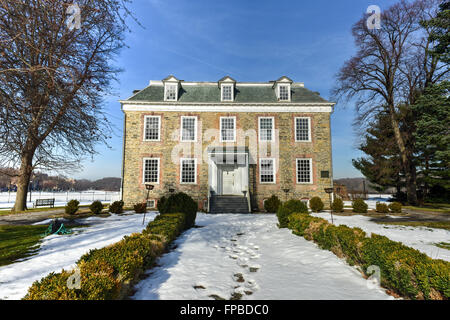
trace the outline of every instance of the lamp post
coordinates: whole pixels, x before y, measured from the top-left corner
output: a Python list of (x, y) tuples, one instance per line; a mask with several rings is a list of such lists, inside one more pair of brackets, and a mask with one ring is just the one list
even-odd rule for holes
[(331, 199), (331, 195), (333, 192), (333, 188), (325, 188), (325, 192), (328, 194), (329, 194), (330, 205), (330, 209), (332, 224), (334, 224), (333, 217), (333, 212)]
[(291, 190), (287, 188), (283, 188), (285, 189), (281, 189), (285, 192), (285, 201), (287, 201), (287, 198), (288, 192)]
[[(150, 190), (151, 192), (154, 188), (154, 185), (146, 184), (145, 184), (147, 192), (146, 205), (147, 207)], [(146, 210), (144, 212), (143, 222), (143, 226), (145, 222)]]

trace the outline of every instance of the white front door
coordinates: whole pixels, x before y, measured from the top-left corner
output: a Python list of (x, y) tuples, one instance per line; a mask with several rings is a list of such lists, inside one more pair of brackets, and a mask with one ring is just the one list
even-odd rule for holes
[(236, 194), (235, 185), (236, 187), (236, 171), (237, 173), (236, 167), (233, 166), (229, 167), (228, 166), (223, 168), (222, 173), (223, 171), (223, 180), (222, 178), (223, 183), (222, 194), (225, 195), (231, 195)]

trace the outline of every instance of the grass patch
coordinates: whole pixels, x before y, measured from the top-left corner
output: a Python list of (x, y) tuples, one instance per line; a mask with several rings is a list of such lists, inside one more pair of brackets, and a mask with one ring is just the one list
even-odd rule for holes
[(450, 250), (450, 243), (442, 242), (438, 243), (436, 243), (435, 246), (437, 246), (437, 247), (445, 249)]
[[(46, 207), (32, 208), (24, 211), (14, 212), (13, 212), (9, 209), (4, 210), (0, 210), (0, 216), (9, 215), (26, 214), (32, 212), (46, 212), (57, 211), (65, 208), (64, 206), (62, 207), (53, 207), (55, 208)], [(80, 205), (79, 208), (88, 209), (79, 211), (80, 212), (90, 212), (88, 208), (90, 206), (88, 205)]]
[(18, 226), (0, 225), (0, 266), (8, 265), (19, 259), (27, 257), (33, 254), (39, 247), (39, 241), (43, 238), (42, 234), (44, 233), (48, 226), (42, 225)]
[(441, 229), (450, 230), (450, 221), (405, 221), (401, 222), (395, 221), (397, 222), (375, 222), (379, 224), (396, 225), (406, 226), (417, 227), (421, 227), (436, 228)]
[(405, 206), (402, 208), (416, 211), (428, 212), (441, 213), (450, 214), (450, 208), (446, 205), (425, 205), (420, 207), (418, 206)]

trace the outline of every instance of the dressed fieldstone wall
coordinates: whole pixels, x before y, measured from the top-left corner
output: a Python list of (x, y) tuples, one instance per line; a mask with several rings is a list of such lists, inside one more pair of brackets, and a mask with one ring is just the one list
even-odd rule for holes
[[(149, 112), (125, 111), (125, 137), (123, 175), (123, 199), (126, 206), (145, 201), (147, 194), (143, 180), (143, 158), (160, 158), (160, 171), (159, 184), (154, 184), (155, 188), (150, 194), (149, 199), (158, 200), (162, 195), (167, 195), (170, 188), (187, 193), (197, 200), (201, 210), (208, 196), (208, 160), (207, 147), (229, 146), (248, 147), (250, 152), (250, 189), (253, 205), (262, 211), (264, 200), (275, 194), (283, 201), (287, 199), (309, 199), (314, 196), (320, 196), (327, 207), (330, 203), (324, 188), (332, 186), (331, 142), (330, 127), (330, 113), (224, 113), (202, 112), (195, 113), (177, 112)], [(193, 185), (180, 184), (180, 162), (178, 157), (197, 158), (197, 183)], [(221, 116), (236, 116), (236, 142), (225, 144), (220, 142), (219, 133), (219, 120)], [(161, 141), (143, 141), (144, 119), (146, 115), (161, 115)], [(198, 116), (197, 142), (180, 142), (180, 130), (181, 116)], [(276, 158), (276, 184), (260, 184), (259, 179), (259, 158)], [(313, 184), (296, 184), (296, 158), (312, 158), (313, 172)], [(275, 117), (275, 143), (259, 142), (258, 135), (258, 117)], [(295, 142), (295, 117), (310, 117), (312, 142)], [(328, 178), (321, 178), (321, 171), (329, 171)], [(283, 189), (289, 189), (288, 193), (283, 192)]]

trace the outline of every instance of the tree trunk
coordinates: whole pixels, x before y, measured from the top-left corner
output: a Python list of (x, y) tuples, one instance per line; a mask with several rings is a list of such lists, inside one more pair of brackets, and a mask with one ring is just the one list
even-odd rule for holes
[(407, 199), (408, 203), (412, 205), (417, 205), (417, 192), (416, 173), (416, 169), (409, 154), (407, 149), (406, 149), (404, 141), (399, 128), (399, 124), (396, 118), (396, 113), (393, 104), (389, 104), (389, 110), (391, 121), (392, 126), (397, 144), (399, 148), (401, 159), (402, 165), (404, 169), (405, 177), (406, 181)]
[(19, 172), (19, 178), (17, 184), (17, 191), (15, 204), (12, 211), (17, 212), (23, 211), (27, 209), (27, 194), (32, 172), (33, 171), (32, 162), (33, 155), (30, 151), (22, 155), (20, 171)]

